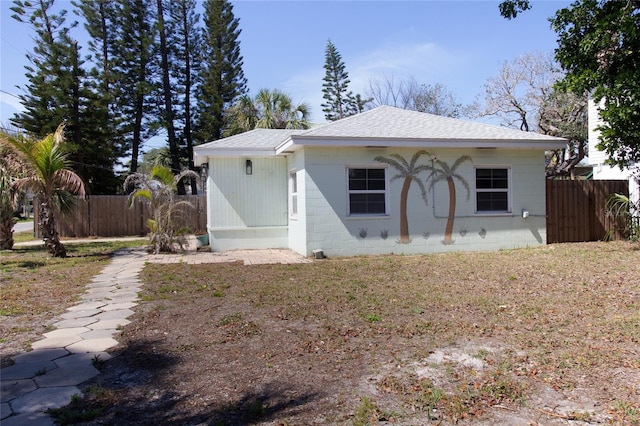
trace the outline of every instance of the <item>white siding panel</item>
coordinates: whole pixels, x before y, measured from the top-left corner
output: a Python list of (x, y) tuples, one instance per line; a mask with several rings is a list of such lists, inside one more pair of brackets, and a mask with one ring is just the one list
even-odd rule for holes
[(211, 198), (210, 223), (211, 228), (233, 228), (271, 226), (287, 226), (287, 179), (286, 160), (282, 158), (271, 158), (249, 158), (252, 162), (253, 174), (247, 175), (245, 170), (246, 158), (219, 158), (211, 160), (210, 165)]
[(596, 127), (600, 125), (601, 121), (599, 117), (599, 109), (592, 99), (589, 99), (588, 104), (588, 152), (589, 164), (597, 166), (603, 164), (607, 158), (605, 153), (597, 149), (596, 146), (599, 142), (599, 138), (600, 132), (596, 130)]

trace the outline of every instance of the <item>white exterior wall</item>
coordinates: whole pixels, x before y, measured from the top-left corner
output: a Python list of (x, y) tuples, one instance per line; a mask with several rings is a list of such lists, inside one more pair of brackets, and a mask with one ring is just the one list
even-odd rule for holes
[(617, 167), (612, 167), (605, 164), (607, 157), (605, 152), (599, 150), (596, 146), (599, 142), (599, 138), (600, 132), (595, 129), (603, 122), (598, 115), (598, 107), (591, 98), (589, 99), (588, 108), (588, 115), (589, 127), (588, 131), (589, 145), (589, 164), (593, 166), (593, 179), (598, 180), (628, 180), (629, 184), (629, 193), (631, 201), (637, 204), (640, 199), (640, 185), (634, 178), (632, 173), (629, 169), (621, 170)]
[[(464, 186), (456, 181), (457, 205), (453, 236), (454, 244), (448, 245), (443, 244), (449, 201), (446, 182), (436, 184), (426, 206), (415, 181), (411, 185), (408, 198), (408, 218), (411, 243), (399, 245), (400, 223), (400, 193), (403, 179), (394, 180), (389, 186), (389, 215), (382, 217), (348, 217), (347, 167), (372, 167), (384, 165), (373, 160), (377, 156), (389, 157), (393, 152), (399, 154), (409, 161), (416, 149), (395, 149), (375, 148), (361, 149), (339, 148), (306, 148), (304, 155), (304, 191), (300, 191), (300, 199), (304, 193), (307, 247), (303, 251), (289, 239), (291, 248), (309, 257), (314, 249), (322, 249), (328, 256), (362, 255), (393, 253), (418, 253), (469, 250), (490, 250), (540, 245), (546, 242), (544, 155), (542, 151), (514, 150), (433, 150), (439, 159), (451, 165), (462, 155), (470, 155), (474, 163), (465, 162), (457, 170), (469, 183), (471, 193), (467, 202)], [(511, 167), (511, 210), (510, 214), (484, 215), (475, 213), (475, 166)], [(390, 179), (397, 173), (394, 168), (387, 166)], [(529, 218), (523, 219), (521, 210), (529, 210)], [(418, 164), (429, 163), (428, 158), (423, 156)], [(383, 238), (385, 230), (388, 237)]]
[[(278, 157), (261, 157), (237, 158), (214, 158), (209, 160), (209, 175), (207, 187), (208, 199), (208, 229), (211, 247), (213, 251), (249, 248), (278, 248), (287, 247), (287, 186), (286, 159)], [(251, 160), (253, 172), (250, 176), (246, 174), (245, 167), (247, 158)]]
[[(295, 172), (297, 176), (298, 194), (297, 205), (298, 213), (294, 216), (289, 211), (288, 234), (288, 247), (293, 250), (307, 256), (306, 248), (307, 244), (307, 204), (305, 196), (307, 185), (306, 179), (307, 175), (304, 162), (305, 156), (303, 150), (299, 150), (287, 158), (287, 174)], [(287, 186), (289, 192), (290, 190), (289, 182)]]

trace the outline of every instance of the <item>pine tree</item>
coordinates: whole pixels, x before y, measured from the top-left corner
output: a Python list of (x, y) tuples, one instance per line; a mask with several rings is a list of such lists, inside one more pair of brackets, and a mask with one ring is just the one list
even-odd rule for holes
[[(160, 59), (160, 68), (162, 76), (161, 93), (161, 97), (165, 103), (161, 109), (160, 122), (167, 132), (169, 148), (171, 159), (171, 170), (174, 175), (178, 175), (181, 171), (180, 158), (176, 136), (174, 120), (175, 114), (173, 106), (172, 89), (172, 83), (170, 79), (169, 52), (169, 48), (167, 42), (167, 33), (165, 23), (163, 0), (156, 0), (157, 11), (156, 20), (159, 42), (158, 46)], [(177, 186), (178, 194), (185, 195), (184, 185), (178, 181)]]
[(115, 36), (116, 29), (114, 28), (117, 16), (117, 8), (114, 2), (110, 0), (76, 0), (71, 3), (77, 8), (76, 13), (84, 19), (84, 27), (89, 35), (88, 48), (91, 53), (91, 61), (93, 65), (88, 75), (88, 84), (91, 94), (89, 98), (89, 107), (94, 113), (83, 122), (83, 129), (88, 139), (101, 146), (102, 150), (108, 151), (112, 167), (104, 165), (94, 171), (97, 175), (94, 181), (99, 182), (103, 190), (93, 193), (116, 193), (121, 186), (113, 171), (113, 165), (118, 164), (127, 152), (127, 146), (122, 134), (118, 131), (120, 127), (120, 115), (116, 112), (114, 98), (111, 90), (114, 85), (113, 61), (111, 57), (116, 43)]
[[(196, 0), (175, 0), (169, 2), (168, 9), (170, 17), (167, 22), (167, 41), (171, 58), (171, 77), (173, 84), (173, 92), (175, 99), (175, 118), (178, 128), (182, 127), (182, 134), (178, 133), (178, 144), (186, 145), (185, 161), (190, 170), (195, 170), (193, 159), (193, 113), (192, 98), (195, 86), (195, 82), (192, 76), (198, 73), (198, 64), (200, 39), (200, 31), (198, 27), (199, 15), (195, 13)], [(197, 187), (196, 180), (192, 178), (191, 183), (192, 194), (197, 194)]]
[(233, 6), (226, 0), (204, 0), (204, 16), (203, 49), (201, 60), (200, 84), (197, 93), (198, 123), (198, 142), (221, 139), (225, 126), (225, 115), (229, 107), (241, 96), (247, 92), (246, 86), (247, 82), (242, 69), (243, 59), (240, 53), (240, 43), (238, 39), (241, 31), (239, 27), (239, 19), (233, 16)]
[(365, 110), (367, 104), (373, 99), (365, 99), (359, 94), (354, 95), (348, 88), (350, 81), (345, 65), (340, 54), (331, 40), (328, 40), (325, 52), (325, 76), (323, 79), (323, 98), (327, 101), (321, 105), (326, 119), (330, 121), (334, 121), (352, 115), (357, 114)]
[(120, 115), (122, 128), (118, 130), (124, 134), (126, 145), (130, 150), (130, 172), (137, 172), (138, 157), (145, 138), (150, 136), (154, 126), (150, 113), (152, 106), (151, 99), (156, 81), (156, 76), (153, 66), (156, 62), (154, 45), (155, 33), (152, 23), (154, 17), (150, 14), (153, 9), (150, 0), (119, 0), (117, 4), (115, 42), (112, 46), (111, 59), (112, 59), (114, 79), (111, 90), (114, 95), (116, 113)]
[(15, 13), (14, 18), (22, 22), (29, 22), (35, 31), (37, 42), (32, 53), (27, 55), (31, 65), (27, 66), (26, 76), (29, 82), (25, 87), (26, 93), (20, 97), (26, 112), (17, 114), (11, 121), (15, 125), (20, 127), (39, 138), (54, 132), (61, 123), (65, 123), (65, 133), (70, 150), (69, 159), (80, 177), (87, 183), (88, 190), (93, 193), (101, 193), (108, 192), (114, 188), (113, 169), (115, 158), (111, 148), (99, 134), (85, 131), (86, 123), (94, 123), (104, 112), (104, 108), (97, 104), (86, 73), (78, 42), (72, 39), (69, 34), (70, 27), (65, 26), (66, 11), (52, 12), (54, 0), (41, 0), (36, 3), (15, 1), (12, 9)]

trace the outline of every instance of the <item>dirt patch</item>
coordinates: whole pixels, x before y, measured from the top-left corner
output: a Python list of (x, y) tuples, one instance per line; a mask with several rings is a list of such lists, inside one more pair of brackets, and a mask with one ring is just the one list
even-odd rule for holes
[(131, 324), (124, 329), (114, 358), (105, 364), (102, 375), (84, 385), (85, 396), (72, 411), (94, 410), (94, 419), (84, 424), (252, 424), (275, 425), (314, 424), (589, 424), (598, 423), (637, 424), (640, 420), (640, 316), (640, 253), (635, 246), (624, 242), (559, 245), (527, 250), (419, 256), (388, 256), (332, 259), (297, 265), (148, 265), (143, 272), (145, 287)]

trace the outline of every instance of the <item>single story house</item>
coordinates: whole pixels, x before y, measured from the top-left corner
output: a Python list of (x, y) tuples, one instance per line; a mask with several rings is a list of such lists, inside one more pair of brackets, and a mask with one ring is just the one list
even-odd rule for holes
[(306, 256), (341, 256), (398, 253), (408, 254), (462, 250), (490, 250), (542, 245), (546, 243), (545, 150), (562, 148), (567, 144), (564, 139), (385, 106), (307, 130), (284, 130), (258, 129), (194, 147), (194, 161), (207, 168), (206, 189), (210, 248), (215, 251), (238, 249), (288, 248)]

